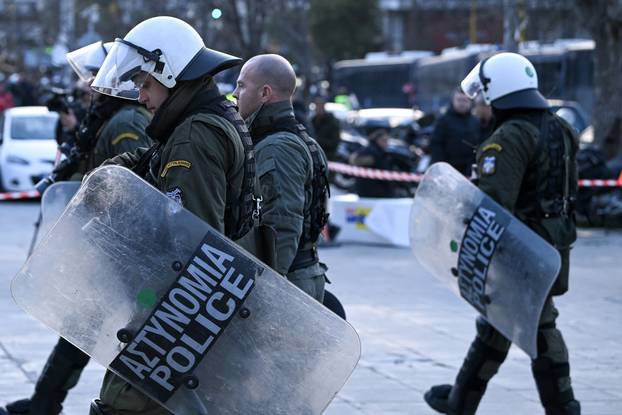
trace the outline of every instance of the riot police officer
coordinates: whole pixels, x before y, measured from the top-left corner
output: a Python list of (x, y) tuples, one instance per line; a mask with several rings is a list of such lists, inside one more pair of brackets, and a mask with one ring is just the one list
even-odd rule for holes
[(319, 301), (323, 301), (326, 267), (319, 261), (316, 245), (320, 233), (327, 220), (326, 207), (328, 192), (327, 162), (323, 150), (307, 133), (304, 127), (295, 120), (292, 99), (296, 85), (296, 76), (291, 64), (278, 54), (256, 55), (245, 63), (238, 78), (234, 95), (238, 101), (240, 114), (246, 121), (255, 146), (257, 165), (257, 171), (263, 204), (260, 223), (272, 227), (276, 232), (276, 271), (287, 276), (288, 280)]
[[(492, 106), (496, 125), (494, 133), (478, 147), (477, 155), (478, 187), (507, 209), (558, 250), (562, 259), (561, 270), (544, 306), (538, 328), (538, 354), (532, 361), (532, 369), (541, 401), (547, 415), (580, 415), (580, 403), (575, 399), (571, 383), (567, 349), (561, 333), (556, 326), (557, 312), (552, 297), (566, 292), (568, 288), (569, 250), (576, 237), (574, 204), (577, 188), (576, 154), (578, 147), (577, 139), (571, 127), (550, 111), (548, 103), (538, 90), (538, 81), (535, 68), (525, 57), (514, 53), (499, 53), (479, 63), (461, 83), (462, 90), (473, 99), (480, 92), (485, 101)], [(433, 386), (424, 396), (427, 403), (441, 413), (457, 415), (475, 414), (489, 381), (506, 358), (511, 343), (480, 316), (477, 321), (477, 335), (471, 346), (453, 385)]]
[[(177, 18), (161, 16), (146, 20), (136, 26), (122, 39), (117, 39), (93, 83), (93, 88), (100, 92), (120, 97), (136, 97), (155, 115), (146, 130), (155, 143), (151, 148), (123, 154), (105, 162), (131, 168), (158, 189), (231, 239), (237, 239), (246, 233), (253, 224), (253, 209), (254, 161), (251, 140), (245, 125), (231, 102), (221, 95), (212, 76), (241, 62), (239, 58), (207, 48), (194, 28)], [(169, 412), (113, 373), (108, 371), (103, 382), (100, 398), (91, 404), (91, 414), (165, 414)]]
[[(98, 166), (106, 159), (126, 151), (151, 145), (151, 141), (144, 131), (151, 117), (145, 108), (132, 101), (96, 94), (86, 115), (72, 137), (74, 145), (69, 157), (54, 173), (54, 180), (79, 180), (84, 174)], [(83, 369), (89, 361), (89, 357), (61, 337), (48, 358), (44, 368), (37, 381), (33, 395), (29, 398), (10, 403), (6, 407), (6, 411), (0, 408), (0, 415), (11, 414), (55, 415), (61, 412), (63, 402), (69, 390), (76, 385)], [(100, 41), (66, 54), (67, 58), (75, 72), (85, 83), (90, 83), (98, 71), (113, 43), (104, 44)]]

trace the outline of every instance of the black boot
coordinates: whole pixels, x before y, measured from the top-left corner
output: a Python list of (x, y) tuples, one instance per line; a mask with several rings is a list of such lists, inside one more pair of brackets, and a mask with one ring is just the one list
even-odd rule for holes
[(425, 393), (424, 398), (428, 405), (437, 411), (450, 415), (474, 415), (484, 394), (489, 380), (494, 376), (505, 359), (509, 350), (510, 342), (483, 320), (478, 319), (477, 323), (478, 335), (471, 345), (454, 385), (438, 385), (433, 387)]
[(557, 407), (551, 406), (545, 408), (545, 415), (581, 415), (581, 409), (580, 404), (577, 400), (572, 400), (561, 407)]
[[(62, 410), (62, 404), (69, 390), (76, 384), (83, 369), (88, 362), (89, 357), (67, 341), (61, 338), (50, 355), (35, 387), (35, 391), (31, 398), (19, 400), (6, 405), (7, 415), (58, 415)], [(0, 415), (4, 414), (0, 410)]]
[(580, 403), (575, 399), (570, 379), (570, 369), (568, 363), (554, 363), (548, 358), (541, 357), (532, 361), (532, 371), (537, 387), (541, 402), (545, 410), (546, 415), (580, 415), (581, 412)]

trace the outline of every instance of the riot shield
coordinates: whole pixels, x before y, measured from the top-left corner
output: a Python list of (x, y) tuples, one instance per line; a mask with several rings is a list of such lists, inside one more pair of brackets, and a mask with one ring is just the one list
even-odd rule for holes
[(87, 179), (50, 232), (44, 236), (32, 255), (12, 282), (13, 297), (21, 307), (92, 357), (177, 414), (320, 414), (347, 380), (360, 357), (360, 344), (357, 334), (351, 326), (195, 216), (126, 169), (110, 166), (97, 169)]
[(431, 273), (468, 302), (499, 331), (534, 359), (537, 353), (537, 328), (544, 303), (560, 269), (561, 261), (558, 251), (520, 221), (482, 192), (448, 164), (438, 163), (430, 167), (418, 187), (411, 212), (410, 227), (411, 247), (419, 262)]
[(65, 181), (61, 182), (57, 182), (48, 187), (43, 194), (41, 201), (41, 220), (39, 232), (40, 235), (45, 235), (57, 221), (73, 196), (74, 196), (82, 183), (79, 181)]

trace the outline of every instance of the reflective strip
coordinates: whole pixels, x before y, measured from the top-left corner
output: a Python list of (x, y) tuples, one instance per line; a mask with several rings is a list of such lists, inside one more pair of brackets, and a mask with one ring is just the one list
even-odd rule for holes
[(116, 145), (117, 144), (121, 141), (125, 139), (138, 140), (139, 138), (137, 134), (133, 133), (125, 132), (127, 133), (122, 133), (118, 135), (111, 141), (112, 145)]

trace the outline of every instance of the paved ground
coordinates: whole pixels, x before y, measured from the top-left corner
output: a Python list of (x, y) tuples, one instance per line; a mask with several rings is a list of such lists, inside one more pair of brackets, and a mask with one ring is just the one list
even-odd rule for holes
[[(332, 290), (345, 304), (349, 319), (360, 335), (363, 346), (362, 358), (351, 378), (325, 413), (331, 415), (393, 415), (434, 414), (424, 403), (421, 395), (431, 384), (452, 381), (474, 334), (474, 311), (425, 273), (412, 257), (409, 250), (366, 246), (343, 246), (322, 250), (321, 257), (331, 267)], [(558, 321), (570, 348), (573, 379), (577, 396), (582, 402), (584, 415), (618, 415), (622, 413), (622, 275), (619, 256), (622, 251), (622, 234), (583, 231), (572, 257), (571, 292), (557, 302), (561, 315)], [(0, 313), (2, 317), (0, 337), (0, 403), (30, 395), (35, 380), (56, 340), (54, 334), (19, 310), (12, 301), (9, 291), (10, 280), (24, 261), (38, 209), (35, 203), (2, 203), (0, 207)], [(479, 414), (497, 414), (530, 415), (543, 413), (539, 405), (526, 354), (513, 348), (509, 357), (484, 398)], [(68, 397), (65, 413), (71, 415), (86, 414), (89, 400), (97, 394), (103, 371), (97, 364), (89, 364), (77, 388)]]

